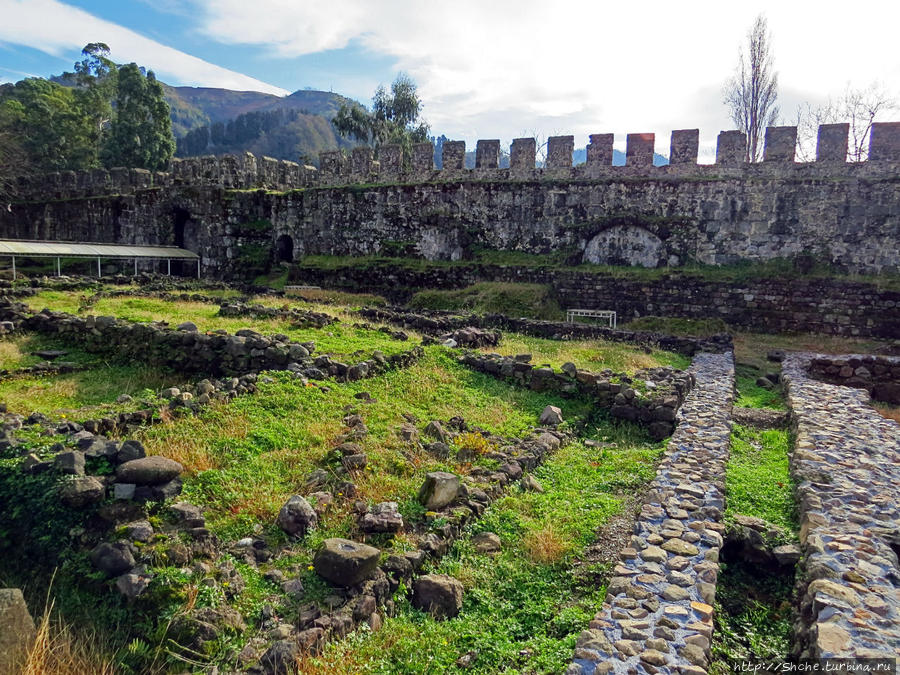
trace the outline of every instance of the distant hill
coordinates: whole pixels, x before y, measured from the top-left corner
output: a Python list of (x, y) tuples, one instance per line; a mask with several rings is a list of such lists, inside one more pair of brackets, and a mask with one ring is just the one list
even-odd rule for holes
[(355, 101), (339, 94), (312, 90), (301, 90), (285, 97), (258, 92), (244, 92), (213, 88), (175, 87), (164, 85), (178, 147), (177, 156), (183, 157), (210, 154), (237, 153), (247, 151), (280, 159), (315, 161), (320, 151), (348, 147), (352, 144), (337, 134), (330, 122), (341, 106)]
[(279, 109), (300, 111), (306, 114), (320, 115), (331, 119), (343, 103), (353, 103), (352, 99), (330, 92), (311, 90), (300, 90), (284, 97), (264, 93), (200, 87), (175, 87), (164, 85), (165, 96), (170, 106), (174, 134), (178, 137), (199, 126), (219, 121), (224, 122), (245, 113), (267, 111)]

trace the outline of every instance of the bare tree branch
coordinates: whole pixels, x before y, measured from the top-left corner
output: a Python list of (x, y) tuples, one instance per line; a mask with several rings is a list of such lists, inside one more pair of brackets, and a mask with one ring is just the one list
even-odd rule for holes
[(778, 91), (778, 78), (774, 69), (770, 35), (764, 15), (758, 15), (748, 35), (746, 49), (741, 47), (734, 75), (725, 86), (723, 93), (724, 102), (728, 107), (735, 126), (747, 135), (747, 161), (759, 161), (762, 157), (765, 127), (776, 124), (780, 111), (776, 104)]
[(865, 161), (868, 157), (869, 138), (873, 122), (886, 121), (900, 113), (900, 102), (878, 82), (874, 82), (866, 87), (853, 87), (849, 82), (843, 93), (835, 99), (829, 98), (823, 105), (813, 106), (808, 103), (802, 104), (798, 110), (796, 119), (798, 128), (798, 158), (802, 161), (813, 161), (815, 154), (818, 126), (822, 124), (849, 123), (848, 148), (848, 161), (854, 162)]

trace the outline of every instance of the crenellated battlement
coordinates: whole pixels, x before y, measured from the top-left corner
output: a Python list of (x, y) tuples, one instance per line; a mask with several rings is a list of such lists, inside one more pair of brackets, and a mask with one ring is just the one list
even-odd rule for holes
[[(173, 160), (168, 172), (121, 168), (58, 172), (24, 179), (19, 184), (20, 201), (42, 201), (135, 193), (143, 190), (190, 186), (242, 190), (263, 189), (278, 192), (311, 187), (472, 180), (604, 179), (620, 176), (681, 177), (723, 175), (737, 178), (783, 171), (784, 167), (826, 167), (831, 174), (847, 163), (849, 124), (829, 124), (818, 127), (816, 162), (796, 163), (797, 127), (767, 127), (763, 163), (746, 163), (746, 135), (739, 131), (723, 131), (718, 135), (715, 164), (698, 165), (699, 129), (672, 130), (669, 148), (669, 165), (653, 167), (653, 157), (657, 149), (654, 133), (633, 133), (626, 136), (626, 166), (612, 166), (614, 134), (591, 134), (584, 164), (573, 166), (574, 135), (549, 137), (543, 168), (537, 166), (535, 138), (518, 138), (511, 142), (509, 168), (499, 168), (500, 140), (479, 140), (476, 145), (475, 169), (465, 169), (466, 142), (446, 141), (442, 148), (442, 170), (434, 168), (432, 143), (416, 143), (406, 165), (400, 145), (382, 145), (376, 160), (372, 148), (359, 147), (346, 154), (340, 151), (320, 152), (319, 168), (247, 153), (237, 156), (208, 156)], [(853, 166), (870, 166), (876, 172), (887, 163), (900, 163), (900, 122), (872, 124), (868, 161)]]

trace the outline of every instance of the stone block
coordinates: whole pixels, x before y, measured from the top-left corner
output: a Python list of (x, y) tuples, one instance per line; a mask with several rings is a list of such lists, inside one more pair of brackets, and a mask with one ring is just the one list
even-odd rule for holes
[(552, 136), (548, 138), (548, 145), (546, 165), (546, 169), (566, 169), (572, 167), (572, 156), (574, 148), (574, 136)]
[(734, 130), (720, 132), (717, 139), (716, 164), (723, 166), (737, 166), (746, 162), (747, 142), (746, 135), (743, 131)]
[(476, 168), (493, 169), (499, 168), (500, 142), (497, 138), (489, 140), (478, 140), (476, 146)]
[(699, 129), (686, 129), (684, 130), (673, 130), (671, 134), (670, 151), (670, 164), (697, 164), (699, 144)]
[(869, 151), (869, 160), (880, 161), (900, 161), (900, 122), (884, 122), (880, 123), (873, 123), (871, 129)]
[(400, 173), (402, 166), (402, 149), (400, 145), (396, 144), (386, 144), (379, 147), (379, 160), (381, 173), (388, 175), (395, 175)]
[(767, 127), (765, 133), (764, 162), (793, 162), (795, 157), (797, 134), (797, 127), (793, 126), (782, 126), (778, 127)]
[(462, 171), (465, 167), (465, 141), (444, 141), (442, 148), (442, 165), (444, 171)]
[(594, 134), (589, 136), (590, 141), (586, 150), (586, 163), (590, 166), (611, 166), (613, 154), (614, 134), (610, 133)]
[(849, 123), (839, 123), (837, 124), (826, 124), (820, 125), (818, 129), (816, 155), (816, 161), (835, 161), (846, 162), (847, 158), (849, 130)]
[(21, 659), (35, 636), (35, 626), (20, 589), (0, 589), (0, 672), (7, 673), (17, 672), (17, 668), (21, 663)]
[(652, 133), (633, 133), (626, 136), (626, 166), (632, 166), (643, 167), (652, 166), (655, 143), (655, 135)]
[(373, 152), (371, 148), (367, 147), (356, 147), (351, 152), (351, 175), (356, 178), (364, 178), (368, 176), (370, 172), (371, 164), (373, 157)]
[(536, 146), (536, 140), (533, 138), (517, 138), (512, 141), (510, 152), (510, 166), (511, 170), (525, 170), (530, 171), (535, 168)]
[(343, 167), (343, 154), (339, 151), (324, 151), (319, 154), (320, 167), (321, 175), (326, 179), (339, 177), (342, 173)]
[(434, 145), (430, 142), (415, 143), (412, 148), (412, 164), (413, 170), (417, 173), (424, 173), (434, 171)]

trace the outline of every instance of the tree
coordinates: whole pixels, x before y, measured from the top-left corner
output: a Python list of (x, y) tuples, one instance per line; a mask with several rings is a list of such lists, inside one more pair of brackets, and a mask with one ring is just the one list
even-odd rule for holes
[(175, 146), (169, 114), (169, 107), (165, 100), (163, 90), (152, 71), (148, 71), (146, 77), (136, 63), (130, 63), (118, 69), (115, 105), (115, 117), (110, 126), (110, 131), (103, 149), (103, 158), (106, 166), (121, 166), (154, 170), (163, 169), (174, 154)]
[(406, 159), (410, 156), (412, 143), (427, 141), (429, 128), (425, 120), (420, 119), (422, 105), (418, 95), (416, 83), (407, 75), (401, 72), (391, 85), (390, 94), (381, 85), (377, 88), (373, 97), (373, 104), (371, 112), (358, 104), (343, 104), (333, 120), (334, 127), (342, 136), (354, 139), (377, 150), (382, 144), (391, 143), (401, 144)]
[(97, 131), (98, 144), (101, 135), (113, 118), (113, 109), (112, 102), (116, 95), (118, 66), (109, 58), (110, 50), (106, 43), (90, 43), (82, 49), (83, 60), (74, 64), (74, 77), (77, 87), (84, 101), (83, 107), (92, 118)]
[(97, 165), (97, 135), (93, 122), (84, 109), (85, 100), (76, 89), (38, 78), (28, 78), (11, 85), (5, 85), (0, 92), (0, 133), (12, 136), (27, 156), (23, 161), (29, 164), (37, 171), (52, 171), (89, 168)]
[(872, 124), (897, 112), (900, 108), (897, 98), (890, 94), (880, 83), (875, 82), (864, 88), (854, 87), (848, 83), (843, 93), (835, 99), (829, 98), (825, 104), (816, 107), (806, 102), (799, 107), (796, 122), (798, 129), (798, 156), (801, 161), (812, 161), (815, 155), (818, 127), (823, 124), (842, 123), (849, 123), (848, 150), (848, 160), (854, 162), (865, 161), (868, 157), (869, 138)]
[(778, 89), (777, 75), (773, 67), (773, 56), (771, 46), (771, 36), (764, 15), (758, 15), (747, 37), (746, 53), (743, 47), (739, 52), (738, 62), (734, 75), (724, 87), (724, 103), (728, 106), (732, 121), (742, 131), (747, 135), (747, 161), (758, 161), (762, 158), (763, 142), (765, 128), (777, 122), (779, 110), (776, 104)]

